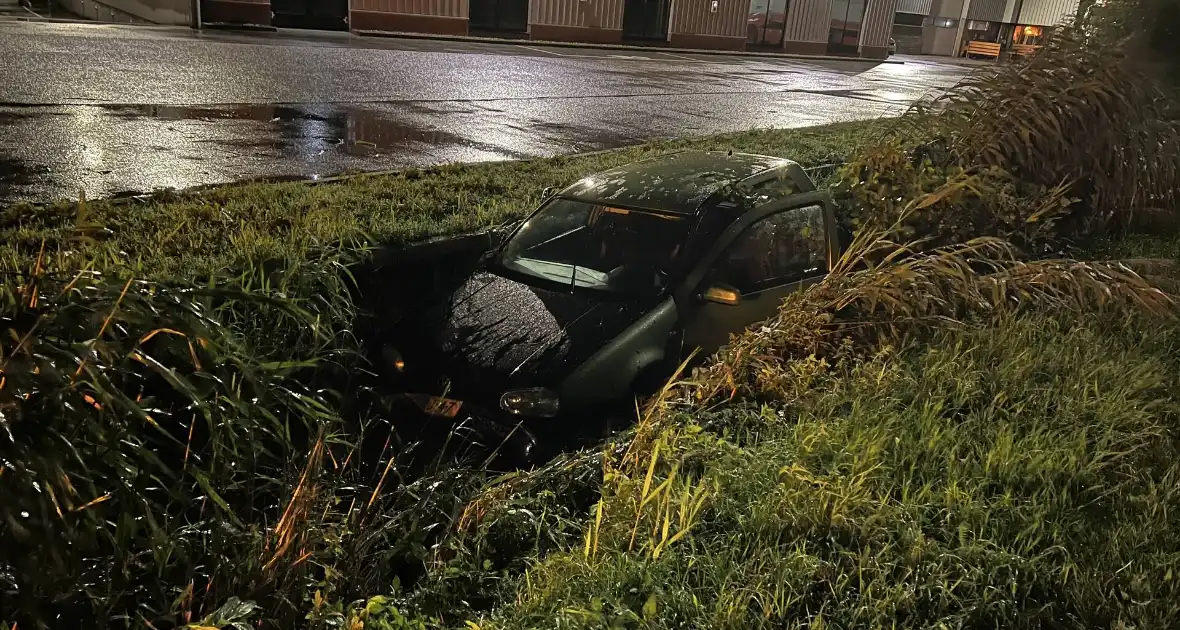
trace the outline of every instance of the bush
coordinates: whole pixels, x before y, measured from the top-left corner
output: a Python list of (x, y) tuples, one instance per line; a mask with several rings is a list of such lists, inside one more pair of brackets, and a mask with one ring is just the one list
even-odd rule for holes
[(249, 305), (279, 310), (308, 325), (306, 314), (262, 293), (144, 282), (83, 272), (67, 277), (39, 271), (4, 283), (0, 316), (7, 331), (0, 347), (0, 425), (0, 456), (4, 501), (0, 506), (3, 596), (0, 617), (41, 623), (59, 616), (76, 620), (135, 611), (134, 618), (154, 621), (196, 608), (200, 601), (253, 576), (242, 560), (265, 548), (267, 535), (254, 516), (287, 495), (293, 455), (315, 440), (328, 440), (339, 427), (337, 415), (320, 400), (295, 387), (283, 366), (264, 363), (217, 317), (221, 309)]
[(1135, 62), (1149, 66), (1163, 65), (1173, 80), (1180, 80), (1180, 48), (1175, 47), (1176, 37), (1180, 35), (1180, 4), (1175, 0), (1116, 0), (1098, 3), (1093, 0), (1085, 0), (1080, 4), (1076, 22), (1088, 45), (1101, 46), (1130, 42)]
[[(266, 283), (247, 289), (144, 281), (89, 272), (51, 273), (37, 266), (27, 275), (10, 275), (0, 291), (0, 318), (7, 334), (0, 341), (0, 572), (0, 625), (27, 628), (139, 626), (167, 627), (203, 620), (208, 627), (265, 622), (286, 628), (310, 616), (317, 624), (343, 618), (343, 604), (386, 588), (398, 578), (411, 582), (422, 572), (431, 542), (450, 526), (463, 500), (481, 481), (478, 472), (435, 464), (420, 480), (403, 480), (402, 471), (415, 446), (394, 433), (384, 401), (355, 381), (343, 392), (307, 387), (359, 362), (354, 357), (331, 369), (323, 363), (341, 361), (341, 346), (323, 314), (300, 307), (332, 304), (324, 297), (287, 298)], [(297, 341), (281, 353), (299, 360), (278, 360), (259, 351), (258, 333), (269, 326), (273, 335), (262, 342)], [(322, 277), (312, 266), (303, 266), (295, 283)]]
[(1093, 15), (1079, 27), (1066, 28), (1029, 60), (1001, 65), (996, 71), (979, 72), (929, 102), (917, 105), (901, 122), (903, 128), (930, 133), (937, 139), (907, 153), (896, 141), (870, 146), (855, 155), (837, 177), (837, 190), (846, 194), (851, 224), (891, 225), (905, 205), (937, 189), (942, 195), (909, 217), (912, 231), (945, 246), (986, 234), (1011, 239), (1032, 251), (1046, 244), (1059, 245), (1060, 240), (1152, 223), (1178, 227), (1180, 214), (1175, 201), (1180, 190), (1180, 115), (1173, 91), (1135, 51), (1142, 38), (1112, 37), (1106, 24), (1099, 34), (1086, 35), (1098, 26)]

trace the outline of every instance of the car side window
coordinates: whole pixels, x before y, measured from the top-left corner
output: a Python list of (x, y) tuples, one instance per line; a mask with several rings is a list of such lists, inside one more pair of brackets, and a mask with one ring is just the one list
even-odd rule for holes
[(748, 201), (752, 207), (756, 208), (766, 203), (782, 199), (799, 192), (798, 187), (793, 179), (785, 173), (761, 182), (750, 187)]
[(820, 275), (827, 270), (828, 244), (824, 224), (824, 211), (821, 205), (793, 209), (768, 216), (753, 224), (734, 241), (714, 266), (711, 281), (727, 284), (746, 294)]

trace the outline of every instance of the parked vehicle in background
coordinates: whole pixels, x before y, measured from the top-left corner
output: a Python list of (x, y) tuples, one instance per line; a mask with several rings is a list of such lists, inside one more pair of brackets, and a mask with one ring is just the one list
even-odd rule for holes
[(759, 155), (685, 151), (590, 175), (550, 197), (450, 291), (414, 310), (382, 350), (387, 372), (422, 412), (442, 422), (476, 421), (500, 427), (493, 435), (513, 435), (514, 449), (526, 456), (537, 443), (565, 443), (575, 434), (601, 436), (595, 425), (612, 414), (634, 417), (634, 396), (654, 392), (692, 352), (705, 358), (727, 343), (729, 336), (773, 315), (785, 296), (824, 277), (838, 252), (836, 224), (828, 195), (819, 191), (795, 161)]

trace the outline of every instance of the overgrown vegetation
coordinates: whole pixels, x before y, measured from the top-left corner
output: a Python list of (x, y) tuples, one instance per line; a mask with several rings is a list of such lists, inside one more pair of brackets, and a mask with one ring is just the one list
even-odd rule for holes
[[(648, 406), (637, 428), (599, 452), (558, 460), (543, 470), (495, 483), (469, 504), (456, 536), (435, 552), (438, 568), (418, 590), (380, 604), (415, 613), (449, 628), (475, 618), (481, 627), (765, 627), (918, 625), (1157, 627), (1176, 623), (1176, 583), (1166, 572), (1180, 551), (1169, 511), (1178, 499), (1176, 366), (1180, 297), (1155, 287), (1173, 283), (1175, 271), (1158, 256), (1174, 254), (1180, 239), (1120, 241), (1109, 254), (1152, 254), (1136, 274), (1126, 264), (1017, 260), (994, 238), (875, 264), (885, 252), (915, 251), (914, 243), (895, 243), (887, 231), (866, 231), (827, 281), (789, 299), (775, 320), (740, 337), (706, 366), (672, 386)], [(598, 501), (588, 505), (578, 488), (591, 481), (602, 485)], [(972, 270), (972, 261), (990, 259), (987, 270)], [(381, 629), (388, 618), (378, 613), (370, 625)], [(495, 593), (492, 606), (472, 596)]]
[(337, 414), (322, 402), (285, 384), (284, 366), (259, 362), (223, 323), (219, 312), (228, 297), (243, 307), (266, 306), (300, 320), (306, 317), (285, 302), (253, 293), (110, 279), (89, 272), (62, 278), (38, 272), (6, 283), (3, 298), (7, 334), (0, 349), (2, 376), (4, 495), (0, 518), (6, 525), (3, 551), (5, 606), (38, 611), (43, 618), (106, 617), (137, 609), (144, 619), (158, 619), (172, 612), (190, 613), (193, 601), (217, 595), (209, 587), (255, 582), (262, 566), (252, 566), (283, 533), (262, 530), (257, 513), (287, 496), (286, 459), (291, 451), (334, 429)]
[[(1102, 6), (1125, 20), (1084, 19), (1031, 60), (970, 81), (908, 114), (888, 137), (873, 122), (660, 144), (592, 156), (414, 171), (325, 185), (263, 184), (157, 197), (145, 203), (94, 202), (4, 211), (0, 380), (0, 625), (29, 627), (332, 627), (392, 629), (439, 627), (860, 627), (864, 626), (1171, 627), (1178, 624), (1180, 352), (1180, 237), (1175, 230), (1179, 134), (1171, 87), (1143, 60), (1142, 5), (1125, 0)], [(833, 273), (691, 373), (683, 373), (643, 408), (637, 426), (596, 450), (563, 455), (540, 469), (487, 481), (477, 469), (440, 464), (416, 479), (401, 477), (405, 443), (384, 399), (369, 389), (354, 338), (349, 269), (373, 242), (399, 242), (491, 225), (527, 212), (542, 188), (678, 145), (785, 154), (809, 165), (848, 161), (832, 182), (856, 237)], [(1150, 216), (1154, 237), (1126, 236)], [(1060, 256), (1068, 248), (1089, 253), (1089, 263)]]
[[(1169, 514), (1177, 506), (1175, 448), (1177, 400), (1163, 392), (1176, 388), (1175, 328), (1161, 336), (1122, 318), (1063, 322), (1057, 317), (1029, 315), (974, 328), (939, 329), (926, 341), (884, 347), (871, 357), (805, 360), (792, 366), (790, 380), (760, 402), (745, 397), (708, 412), (666, 411), (671, 427), (609, 471), (602, 501), (591, 513), (584, 545), (574, 545), (530, 567), (527, 584), (482, 622), (480, 627), (589, 627), (730, 628), (926, 626), (1083, 627), (1170, 627), (1177, 620), (1177, 582), (1169, 575), (1180, 548)], [(1116, 325), (1127, 333), (1111, 337), (1103, 327)]]
[(492, 225), (531, 210), (542, 188), (679, 146), (763, 151), (785, 146), (813, 166), (837, 160), (876, 126), (862, 123), (659, 144), (584, 157), (465, 166), (361, 177), (333, 185), (255, 184), (182, 194), (162, 193), (145, 202), (93, 200), (44, 208), (19, 205), (4, 210), (2, 255), (6, 284), (1, 314), (6, 330), (0, 357), (0, 476), (6, 500), (0, 507), (0, 621), (22, 627), (161, 626), (200, 622), (220, 627), (261, 617), (278, 627), (343, 619), (345, 603), (387, 590), (394, 579), (411, 583), (422, 574), (432, 545), (480, 484), (483, 472), (439, 460), (427, 477), (403, 478), (416, 443), (383, 398), (373, 393), (356, 340), (351, 268), (367, 257), (374, 242), (400, 242)]
[[(942, 95), (914, 107), (902, 120), (903, 128), (926, 131), (933, 140), (911, 153), (894, 138), (858, 153), (843, 171), (837, 185), (851, 200), (850, 213), (858, 224), (889, 224), (907, 203), (937, 189), (943, 192), (924, 212), (913, 214), (909, 228), (940, 243), (958, 243), (975, 236), (990, 235), (1011, 239), (1029, 249), (1067, 237), (1151, 226), (1175, 229), (1175, 200), (1180, 192), (1180, 115), (1174, 89), (1141, 55), (1132, 54), (1139, 39), (1113, 38), (1111, 25), (1086, 23), (1085, 28), (1063, 30), (1028, 62), (1002, 66), (998, 72), (973, 75)], [(1125, 2), (1106, 5), (1105, 11), (1129, 10)]]
[[(116, 200), (89, 201), (80, 216), (76, 204), (64, 202), (46, 208), (20, 204), (0, 210), (0, 271), (28, 271), (46, 243), (45, 264), (52, 268), (76, 268), (88, 265), (129, 270), (151, 279), (200, 278), (231, 273), (265, 264), (280, 268), (299, 266), (307, 259), (319, 259), (322, 250), (358, 242), (396, 244), (481, 229), (521, 217), (535, 208), (545, 187), (567, 185), (588, 174), (681, 148), (744, 151), (787, 156), (810, 168), (840, 162), (869, 139), (883, 137), (890, 127), (878, 121), (863, 121), (800, 129), (755, 131), (703, 138), (656, 142), (635, 147), (580, 156), (548, 158), (519, 162), (452, 165), (387, 174), (357, 176), (344, 181), (312, 186), (300, 183), (245, 184), (189, 193), (162, 192), (141, 203)], [(75, 246), (78, 224), (90, 228), (84, 257)]]

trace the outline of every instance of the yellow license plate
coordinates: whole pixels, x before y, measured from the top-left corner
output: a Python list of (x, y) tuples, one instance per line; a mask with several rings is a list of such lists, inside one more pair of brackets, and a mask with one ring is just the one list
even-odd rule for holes
[(463, 405), (462, 401), (441, 397), (419, 394), (411, 394), (410, 396), (422, 410), (431, 415), (449, 418), (456, 417)]

